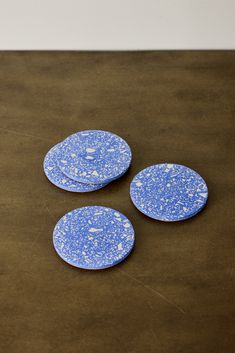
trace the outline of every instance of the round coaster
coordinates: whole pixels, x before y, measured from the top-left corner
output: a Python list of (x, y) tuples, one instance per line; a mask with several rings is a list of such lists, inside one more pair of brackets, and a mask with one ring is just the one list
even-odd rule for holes
[(98, 130), (86, 130), (74, 134), (65, 139), (60, 146), (57, 162), (62, 172), (70, 178), (79, 182), (99, 184), (102, 183), (107, 183), (121, 176), (129, 168), (131, 161), (131, 151), (129, 146), (121, 137), (109, 132)]
[(197, 214), (206, 204), (208, 196), (208, 188), (203, 178), (197, 173), (191, 169), (182, 165), (174, 164), (157, 164), (147, 168), (138, 173), (131, 182), (130, 191), (130, 195), (133, 202), (137, 209), (146, 215), (154, 219), (164, 221), (178, 221), (187, 219)]
[(57, 158), (56, 158), (60, 144), (60, 143), (50, 149), (50, 150), (46, 155), (44, 161), (44, 166), (43, 164), (45, 174), (50, 181), (55, 185), (60, 188), (68, 191), (77, 192), (88, 192), (97, 190), (102, 188), (107, 185), (106, 183), (102, 184), (84, 184), (80, 183), (68, 178), (67, 176), (62, 173), (57, 164)]
[(129, 220), (122, 214), (114, 209), (98, 206), (89, 206), (76, 209), (64, 215), (55, 226), (53, 237), (53, 241), (55, 249), (59, 256), (66, 262), (76, 267), (94, 270), (101, 269), (113, 266), (121, 262), (128, 256), (132, 249), (134, 244), (134, 230)]

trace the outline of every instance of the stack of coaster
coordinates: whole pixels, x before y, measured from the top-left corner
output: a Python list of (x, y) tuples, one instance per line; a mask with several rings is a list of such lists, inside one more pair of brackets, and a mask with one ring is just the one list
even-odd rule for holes
[(87, 192), (97, 190), (102, 188), (112, 181), (118, 179), (126, 172), (130, 165), (132, 156), (130, 147), (125, 140), (118, 136), (109, 132), (98, 130), (86, 130), (74, 134), (68, 137), (62, 142), (52, 147), (45, 157), (44, 162), (44, 171), (47, 177), (53, 184), (62, 189), (75, 192)]

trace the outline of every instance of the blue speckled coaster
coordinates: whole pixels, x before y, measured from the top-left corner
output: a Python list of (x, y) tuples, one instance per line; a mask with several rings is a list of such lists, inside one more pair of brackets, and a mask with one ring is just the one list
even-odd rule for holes
[(64, 215), (58, 222), (55, 227), (53, 235), (53, 241), (55, 249), (59, 256), (66, 262), (76, 267), (93, 270), (102, 269), (116, 265), (125, 259), (131, 251), (134, 245), (134, 230), (129, 220), (122, 214), (114, 209), (98, 206), (89, 206), (76, 209)]
[(174, 164), (157, 164), (143, 170), (136, 175), (132, 181), (130, 188), (130, 195), (133, 202), (137, 209), (146, 215), (157, 220), (166, 221), (178, 221), (187, 219), (197, 214), (206, 204), (208, 196), (208, 188), (203, 178), (197, 173), (191, 169), (182, 165)]
[(44, 171), (48, 179), (55, 185), (60, 188), (68, 191), (77, 192), (88, 192), (97, 190), (102, 188), (108, 184), (84, 184), (80, 183), (68, 178), (67, 176), (62, 173), (57, 164), (57, 158), (56, 158), (60, 144), (58, 144), (53, 147), (50, 150), (46, 155), (44, 161)]
[(109, 132), (98, 130), (86, 130), (74, 134), (65, 139), (60, 146), (57, 162), (62, 172), (70, 178), (79, 182), (86, 183), (95, 183), (93, 184), (107, 183), (118, 178), (126, 172), (130, 165), (132, 157), (130, 147), (121, 137)]

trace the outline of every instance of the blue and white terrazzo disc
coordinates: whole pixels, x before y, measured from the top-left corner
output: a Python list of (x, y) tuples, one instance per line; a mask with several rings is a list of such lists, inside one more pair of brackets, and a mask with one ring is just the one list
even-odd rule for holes
[(44, 161), (44, 166), (43, 164), (45, 174), (50, 181), (55, 185), (60, 188), (68, 191), (77, 192), (88, 192), (97, 190), (102, 188), (108, 184), (83, 184), (75, 181), (69, 178), (65, 175), (62, 173), (57, 164), (57, 158), (56, 158), (60, 144), (60, 143), (50, 149), (50, 150), (46, 155)]
[(131, 182), (130, 191), (130, 195), (133, 202), (137, 209), (146, 215), (154, 219), (164, 221), (178, 221), (187, 219), (197, 214), (206, 204), (208, 196), (208, 188), (203, 178), (197, 173), (191, 169), (182, 165), (174, 164), (157, 164), (147, 168), (138, 173)]
[(130, 165), (132, 156), (129, 145), (121, 137), (109, 132), (98, 130), (86, 130), (74, 134), (65, 139), (60, 146), (57, 162), (62, 172), (70, 178), (79, 182), (86, 183), (95, 183), (93, 184), (107, 183), (118, 178), (126, 172)]
[(124, 260), (130, 253), (134, 245), (134, 230), (129, 220), (121, 213), (113, 209), (100, 206), (89, 206), (76, 209), (64, 215), (58, 222), (55, 227), (53, 234), (53, 241), (55, 249), (59, 256), (66, 262), (76, 267), (94, 270), (101, 269), (113, 266)]

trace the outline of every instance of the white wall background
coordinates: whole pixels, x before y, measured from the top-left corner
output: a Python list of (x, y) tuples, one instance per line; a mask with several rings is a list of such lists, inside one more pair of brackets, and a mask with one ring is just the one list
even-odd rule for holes
[(157, 49), (235, 49), (235, 0), (0, 0), (0, 49), (44, 49), (107, 50)]

